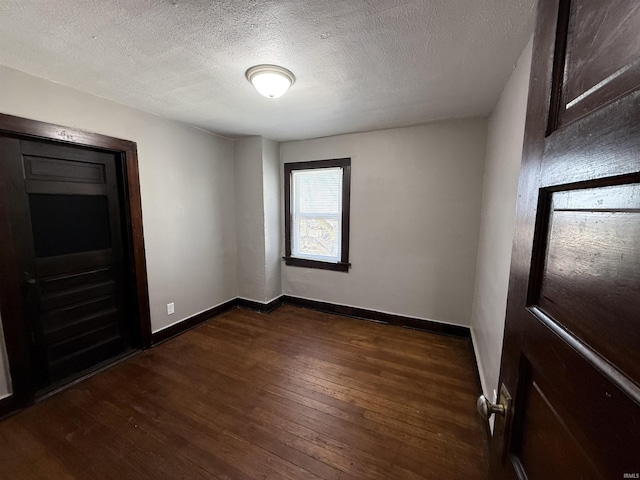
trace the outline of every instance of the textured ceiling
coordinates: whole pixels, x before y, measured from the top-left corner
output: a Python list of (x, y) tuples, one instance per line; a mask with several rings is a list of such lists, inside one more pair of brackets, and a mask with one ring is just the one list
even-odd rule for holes
[[(227, 136), (262, 135), (280, 141), (419, 124), (442, 119), (489, 114), (532, 31), (534, 0), (110, 0), (0, 0), (0, 64)], [(261, 97), (243, 77), (247, 68), (260, 63), (278, 64), (291, 70), (298, 80), (284, 97), (274, 100)]]

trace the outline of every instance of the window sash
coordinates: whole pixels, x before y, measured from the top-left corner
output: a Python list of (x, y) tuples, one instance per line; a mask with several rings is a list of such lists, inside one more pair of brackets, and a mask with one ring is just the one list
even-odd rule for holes
[[(292, 222), (291, 229), (291, 257), (337, 263), (341, 262), (342, 230), (342, 201), (344, 174), (342, 167), (330, 167), (328, 168), (300, 169), (298, 176), (292, 171), (291, 180), (291, 218)], [(316, 173), (319, 177), (321, 174), (338, 173), (338, 188), (333, 198), (324, 191), (325, 197), (320, 199), (320, 203), (324, 202), (326, 206), (335, 206), (334, 211), (314, 211), (304, 212), (300, 211), (302, 202), (302, 195), (313, 197), (312, 193), (301, 191), (304, 176), (307, 180)], [(302, 231), (304, 227), (304, 220), (327, 221), (333, 223), (333, 230), (325, 228), (323, 232), (321, 227), (315, 236), (309, 234), (313, 227), (307, 224), (307, 235)], [(328, 247), (332, 251), (326, 254), (308, 252), (314, 248), (319, 249)], [(305, 204), (309, 210), (315, 210), (315, 206), (310, 198), (305, 198)], [(323, 234), (334, 235), (333, 239), (327, 240), (319, 239)], [(327, 179), (335, 182), (336, 177)], [(306, 240), (308, 248), (304, 246)]]

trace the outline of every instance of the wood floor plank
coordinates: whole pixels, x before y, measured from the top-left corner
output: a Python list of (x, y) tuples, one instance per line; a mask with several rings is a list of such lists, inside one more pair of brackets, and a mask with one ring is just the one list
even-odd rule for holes
[(159, 346), (139, 354), (34, 405), (0, 423), (0, 478), (136, 479), (141, 478), (175, 478), (233, 480), (283, 479), (365, 480), (481, 479), (487, 476), (481, 424), (474, 411), (474, 376), (471, 357), (465, 340), (337, 316), (286, 305), (269, 314), (240, 309), (233, 310)]

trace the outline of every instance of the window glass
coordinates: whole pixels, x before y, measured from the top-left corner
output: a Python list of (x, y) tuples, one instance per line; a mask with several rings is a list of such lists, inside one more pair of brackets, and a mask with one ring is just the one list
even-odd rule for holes
[(292, 171), (291, 179), (292, 193), (292, 256), (328, 261), (339, 262), (341, 257), (342, 178), (344, 170), (340, 167)]

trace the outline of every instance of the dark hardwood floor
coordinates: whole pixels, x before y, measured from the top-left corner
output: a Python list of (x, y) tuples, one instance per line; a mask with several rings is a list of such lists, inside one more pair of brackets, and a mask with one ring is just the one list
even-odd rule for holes
[(253, 479), (399, 480), (424, 479), (486, 479), (487, 471), (481, 423), (475, 412), (475, 391), (471, 357), (465, 340), (321, 313), (286, 305), (267, 315), (238, 308), (152, 349), (146, 351), (0, 422), (0, 479), (36, 478), (159, 479), (163, 478), (248, 480)]

